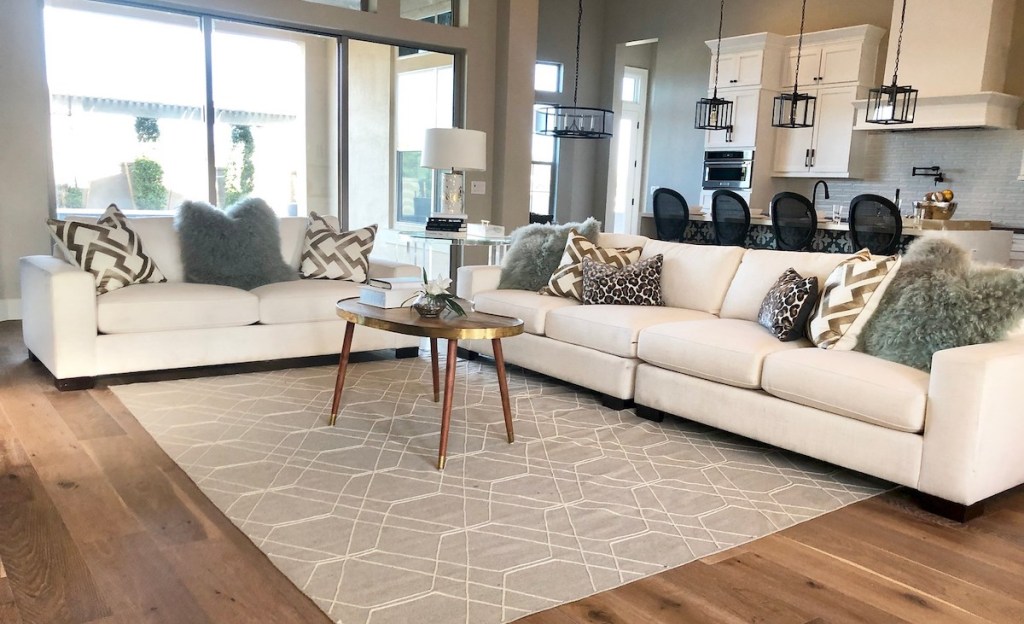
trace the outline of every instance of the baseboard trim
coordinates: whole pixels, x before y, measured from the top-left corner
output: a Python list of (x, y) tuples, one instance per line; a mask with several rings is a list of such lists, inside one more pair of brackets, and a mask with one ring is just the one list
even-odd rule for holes
[(18, 320), (22, 319), (21, 308), (21, 299), (0, 299), (0, 321)]

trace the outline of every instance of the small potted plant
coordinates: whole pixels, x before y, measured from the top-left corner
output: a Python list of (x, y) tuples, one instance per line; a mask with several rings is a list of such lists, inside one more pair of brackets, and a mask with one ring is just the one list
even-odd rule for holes
[(428, 281), (425, 270), (423, 270), (423, 288), (419, 290), (417, 299), (413, 302), (412, 306), (422, 317), (431, 318), (439, 317), (445, 309), (449, 309), (457, 315), (462, 316), (467, 313), (458, 302), (456, 296), (447, 290), (451, 283), (451, 279), (440, 276)]

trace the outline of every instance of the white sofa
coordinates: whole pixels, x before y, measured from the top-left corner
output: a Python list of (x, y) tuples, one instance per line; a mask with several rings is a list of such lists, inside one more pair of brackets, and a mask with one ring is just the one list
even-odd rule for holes
[[(525, 323), (525, 334), (503, 341), (504, 360), (604, 394), (605, 403), (616, 408), (635, 402), (638, 415), (658, 420), (666, 413), (694, 420), (916, 489), (926, 507), (962, 521), (980, 513), (982, 500), (1024, 482), (1024, 337), (936, 352), (931, 374), (855, 351), (823, 351), (805, 340), (781, 343), (755, 321), (760, 303), (775, 280), (790, 266), (805, 276), (816, 275), (821, 283), (846, 255), (776, 251), (670, 243), (633, 236), (601, 234), (601, 246), (644, 245), (642, 258), (664, 254), (662, 286), (666, 307), (586, 306), (573, 300), (514, 290), (497, 290), (500, 267), (463, 267), (459, 273), (459, 295), (472, 300), (477, 311), (521, 317)], [(491, 355), (487, 341), (470, 341), (461, 346)]]
[[(97, 296), (93, 275), (55, 256), (28, 256), (20, 259), (24, 341), (32, 356), (42, 362), (53, 375), (59, 389), (90, 387), (98, 376), (144, 371), (339, 354), (346, 324), (335, 315), (335, 303), (340, 299), (358, 296), (358, 283), (338, 280), (307, 279), (269, 284), (249, 291), (226, 286), (185, 283), (178, 239), (171, 217), (149, 217), (130, 220), (144, 247), (168, 280), (164, 283), (131, 285)], [(352, 351), (395, 349), (404, 357), (416, 355), (418, 338), (361, 327), (354, 334)], [(286, 216), (279, 220), (282, 258), (298, 272), (307, 219)], [(370, 258), (370, 277), (420, 276), (419, 267)]]

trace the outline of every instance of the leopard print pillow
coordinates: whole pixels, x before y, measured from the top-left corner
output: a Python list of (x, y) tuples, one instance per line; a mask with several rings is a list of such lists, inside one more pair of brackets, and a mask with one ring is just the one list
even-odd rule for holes
[(582, 299), (584, 304), (663, 306), (661, 287), (661, 275), (663, 263), (663, 256), (659, 254), (640, 262), (620, 268), (585, 257), (582, 261), (583, 273)]
[(767, 293), (761, 305), (758, 316), (758, 323), (771, 331), (774, 336), (783, 342), (796, 340), (804, 336), (804, 330), (808, 319), (816, 304), (818, 293), (818, 279), (814, 276), (803, 278), (792, 268), (788, 268)]

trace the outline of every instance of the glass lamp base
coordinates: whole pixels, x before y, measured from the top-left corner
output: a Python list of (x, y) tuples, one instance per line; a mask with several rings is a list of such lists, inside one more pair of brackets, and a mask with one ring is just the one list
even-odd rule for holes
[(442, 173), (442, 212), (450, 214), (460, 214), (464, 212), (464, 174), (460, 172), (451, 171)]

